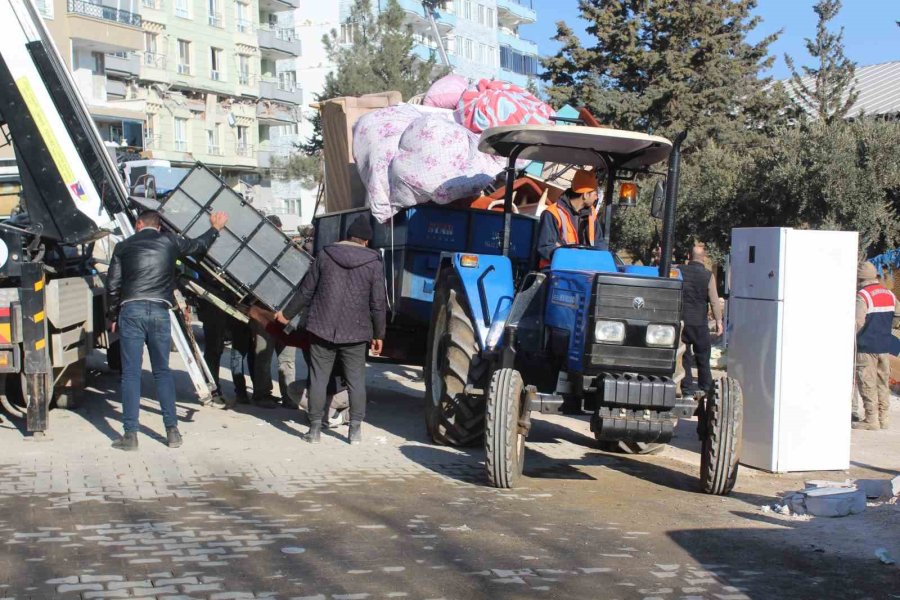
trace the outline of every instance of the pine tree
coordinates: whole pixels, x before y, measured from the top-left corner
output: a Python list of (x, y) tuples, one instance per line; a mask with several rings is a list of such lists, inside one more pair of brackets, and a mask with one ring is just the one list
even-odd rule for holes
[(588, 106), (601, 121), (616, 127), (670, 135), (687, 128), (691, 133), (688, 143), (696, 145), (708, 140), (730, 141), (750, 128), (756, 130), (767, 125), (784, 104), (780, 89), (759, 74), (772, 65), (774, 58), (768, 55), (768, 47), (777, 38), (778, 32), (755, 43), (747, 42), (747, 36), (761, 20), (751, 15), (756, 0), (709, 0), (682, 2), (667, 0), (581, 0), (578, 5), (593, 45), (583, 46), (571, 27), (560, 21), (555, 39), (563, 44), (559, 54), (542, 61), (546, 70), (542, 78), (549, 83), (547, 93), (554, 105), (569, 103)]
[(802, 66), (803, 76), (797, 70), (791, 56), (785, 55), (785, 61), (792, 73), (789, 85), (794, 103), (804, 112), (815, 118), (828, 123), (844, 119), (858, 98), (858, 93), (855, 89), (855, 63), (845, 56), (843, 46), (843, 27), (836, 33), (829, 31), (828, 24), (837, 15), (841, 8), (841, 0), (821, 0), (812, 8), (818, 17), (817, 30), (815, 40), (806, 38), (806, 48), (811, 57), (818, 60), (818, 67)]

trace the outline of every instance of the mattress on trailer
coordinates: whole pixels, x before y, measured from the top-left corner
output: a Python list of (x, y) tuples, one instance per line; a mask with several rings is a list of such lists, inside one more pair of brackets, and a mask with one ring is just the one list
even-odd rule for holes
[(267, 220), (265, 215), (251, 205), (202, 164), (196, 164), (169, 196), (160, 202), (159, 212), (166, 225), (177, 233), (192, 239), (201, 235), (210, 227), (208, 217), (211, 212), (223, 211), (230, 215), (227, 224), (201, 261), (234, 286), (273, 310), (281, 310), (288, 301), (310, 266), (312, 258), (293, 243), (282, 231)]

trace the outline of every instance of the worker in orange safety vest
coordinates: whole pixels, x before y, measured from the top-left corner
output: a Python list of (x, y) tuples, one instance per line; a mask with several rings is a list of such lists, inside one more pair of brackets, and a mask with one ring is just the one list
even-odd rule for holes
[(571, 186), (556, 202), (548, 206), (541, 216), (537, 247), (540, 268), (544, 269), (549, 267), (553, 252), (559, 247), (577, 245), (606, 249), (607, 245), (602, 234), (597, 204), (599, 196), (597, 189), (598, 185), (595, 172), (581, 169), (574, 174)]

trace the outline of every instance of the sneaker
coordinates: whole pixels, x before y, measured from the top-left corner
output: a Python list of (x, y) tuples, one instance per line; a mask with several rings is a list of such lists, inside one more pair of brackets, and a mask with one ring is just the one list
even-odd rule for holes
[(352, 445), (359, 445), (362, 443), (361, 428), (361, 423), (357, 423), (351, 422), (349, 430), (349, 443)]
[(321, 439), (321, 424), (315, 423), (310, 426), (308, 433), (304, 436), (304, 440), (309, 443), (314, 444), (320, 443)]
[(166, 428), (167, 438), (167, 446), (170, 448), (178, 448), (182, 446), (183, 441), (180, 433), (177, 427)]
[(136, 432), (125, 432), (123, 436), (113, 442), (111, 446), (115, 449), (126, 451), (138, 451), (138, 440)]

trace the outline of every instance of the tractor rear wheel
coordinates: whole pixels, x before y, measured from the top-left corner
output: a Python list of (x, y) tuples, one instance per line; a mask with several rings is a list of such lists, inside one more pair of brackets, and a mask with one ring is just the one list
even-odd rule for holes
[(462, 446), (473, 445), (479, 441), (484, 432), (485, 409), (483, 396), (466, 394), (465, 389), (467, 385), (478, 386), (480, 373), (484, 370), (479, 357), (474, 328), (467, 312), (459, 278), (454, 272), (444, 272), (440, 277), (436, 285), (431, 322), (428, 335), (425, 367), (426, 377), (425, 419), (428, 432), (434, 442), (441, 445)]
[(738, 382), (733, 378), (723, 377), (716, 382), (714, 393), (706, 398), (705, 410), (700, 416), (704, 420), (705, 434), (702, 440), (700, 477), (702, 491), (707, 494), (726, 495), (732, 491), (736, 482), (739, 466), (742, 436), (743, 406), (742, 390)]
[(512, 488), (522, 473), (524, 464), (525, 444), (527, 433), (519, 423), (524, 415), (523, 381), (518, 371), (508, 368), (502, 368), (494, 372), (490, 384), (487, 402), (485, 437), (486, 465), (488, 477), (492, 486), (500, 488)]

